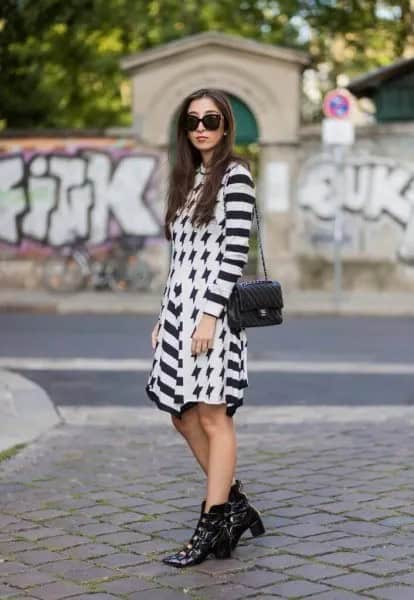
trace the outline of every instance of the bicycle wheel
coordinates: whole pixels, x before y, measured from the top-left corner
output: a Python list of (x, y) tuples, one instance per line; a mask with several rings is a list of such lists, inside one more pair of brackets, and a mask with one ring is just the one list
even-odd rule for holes
[(81, 266), (77, 260), (71, 256), (64, 257), (56, 256), (52, 256), (44, 260), (42, 276), (43, 285), (50, 291), (58, 293), (65, 293), (77, 291), (83, 288), (85, 284), (85, 277)]
[(126, 265), (124, 261), (115, 259), (111, 259), (106, 262), (105, 267), (105, 273), (107, 282), (111, 290), (117, 292), (123, 292), (128, 291), (129, 287), (129, 283)]
[(140, 259), (129, 267), (129, 277), (130, 287), (131, 291), (148, 290), (152, 280), (153, 274), (151, 269), (148, 264), (141, 259)]

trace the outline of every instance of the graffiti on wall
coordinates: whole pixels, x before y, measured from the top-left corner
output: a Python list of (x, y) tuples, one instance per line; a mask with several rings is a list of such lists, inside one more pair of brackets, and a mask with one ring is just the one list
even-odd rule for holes
[(54, 248), (70, 242), (76, 237), (84, 239), (88, 243), (97, 245), (104, 242), (115, 233), (142, 236), (161, 236), (161, 227), (159, 215), (155, 209), (159, 196), (156, 175), (160, 158), (154, 154), (113, 147), (103, 148), (80, 147), (72, 149), (68, 148), (55, 151), (19, 151), (0, 154), (0, 242), (4, 245), (14, 247), (17, 253), (22, 252), (24, 247), (40, 244)]
[[(393, 245), (393, 253), (399, 260), (414, 260), (414, 165), (361, 153), (348, 158), (345, 165), (342, 179), (343, 187), (341, 198), (345, 226), (344, 241), (357, 246), (361, 246), (362, 239), (365, 246), (371, 248), (373, 253), (384, 245)], [(298, 181), (298, 206), (312, 214), (314, 230), (319, 227), (319, 238), (328, 230), (326, 226), (334, 220), (339, 195), (335, 193), (336, 179), (336, 170), (331, 158), (325, 154), (320, 154), (311, 158), (304, 165)], [(373, 231), (379, 232), (383, 235), (372, 236)], [(314, 238), (318, 239), (317, 231)]]

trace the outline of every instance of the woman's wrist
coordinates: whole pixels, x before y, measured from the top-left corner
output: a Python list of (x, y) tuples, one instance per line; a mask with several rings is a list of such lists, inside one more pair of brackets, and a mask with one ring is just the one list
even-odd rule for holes
[(211, 318), (212, 319), (216, 320), (217, 318), (216, 316), (206, 312), (203, 312), (203, 316), (204, 315)]

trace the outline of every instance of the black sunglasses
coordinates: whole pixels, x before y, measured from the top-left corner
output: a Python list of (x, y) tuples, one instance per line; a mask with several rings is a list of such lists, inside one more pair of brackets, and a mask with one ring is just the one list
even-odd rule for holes
[(202, 122), (206, 130), (214, 131), (218, 129), (220, 126), (222, 115), (215, 113), (211, 113), (205, 115), (201, 118), (196, 117), (195, 115), (191, 115), (187, 114), (185, 118), (184, 124), (186, 131), (194, 131), (197, 129), (199, 122)]

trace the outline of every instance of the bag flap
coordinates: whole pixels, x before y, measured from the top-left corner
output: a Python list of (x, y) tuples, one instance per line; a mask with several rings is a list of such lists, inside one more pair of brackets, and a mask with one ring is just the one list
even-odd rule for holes
[(263, 308), (269, 308), (279, 309), (283, 308), (283, 302), (281, 286), (278, 281), (263, 280), (259, 281), (252, 281), (240, 282), (238, 285), (238, 293), (241, 311), (246, 311), (253, 310), (258, 307)]

